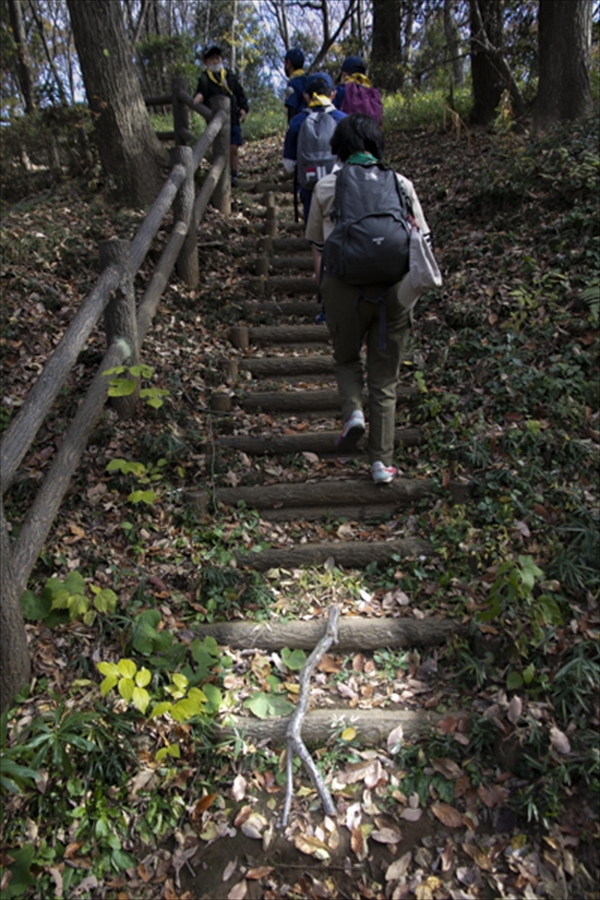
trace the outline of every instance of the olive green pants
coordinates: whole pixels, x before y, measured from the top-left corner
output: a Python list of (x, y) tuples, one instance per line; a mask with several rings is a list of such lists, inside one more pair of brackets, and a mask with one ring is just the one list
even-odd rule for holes
[(394, 444), (396, 397), (398, 375), (410, 328), (410, 313), (399, 303), (397, 293), (398, 284), (389, 288), (381, 302), (371, 302), (386, 290), (385, 285), (352, 286), (335, 279), (323, 277), (321, 290), (326, 312), (326, 320), (332, 339), (334, 351), (334, 367), (342, 410), (342, 418), (344, 423), (354, 411), (363, 407), (364, 367), (361, 355), (362, 344), (366, 341), (366, 362), (368, 393), (368, 413), (369, 427), (368, 448), (370, 464), (378, 460), (387, 466), (392, 464)]

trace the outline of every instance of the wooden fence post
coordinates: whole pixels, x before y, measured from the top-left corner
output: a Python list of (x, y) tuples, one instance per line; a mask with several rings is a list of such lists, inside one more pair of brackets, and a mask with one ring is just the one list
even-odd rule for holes
[(231, 215), (230, 153), (231, 139), (231, 105), (228, 97), (216, 96), (211, 99), (211, 108), (214, 114), (223, 109), (228, 113), (228, 117), (216, 137), (213, 144), (213, 161), (220, 157), (224, 157), (225, 163), (221, 175), (213, 193), (212, 205), (225, 216)]
[(4, 513), (2, 498), (0, 497), (0, 630), (3, 646), (0, 655), (0, 713), (13, 702), (15, 695), (30, 681), (30, 659), (24, 622), (20, 604), (20, 595), (24, 585), (18, 585), (15, 575), (11, 545)]
[(188, 106), (179, 99), (179, 92), (186, 89), (186, 80), (180, 77), (176, 77), (172, 79), (172, 89), (173, 93), (172, 104), (175, 142), (176, 146), (185, 145), (186, 141), (185, 135), (189, 133), (189, 111)]
[(186, 172), (186, 176), (174, 200), (173, 209), (175, 223), (174, 227), (187, 230), (187, 234), (176, 263), (177, 274), (188, 287), (195, 288), (199, 282), (199, 267), (197, 233), (192, 216), (195, 198), (193, 162), (193, 152), (191, 147), (178, 146), (170, 150), (170, 162), (172, 167), (178, 164), (184, 165)]
[[(139, 355), (135, 298), (131, 254), (131, 244), (128, 240), (112, 239), (99, 242), (100, 261), (102, 270), (111, 265), (121, 273), (120, 283), (112, 295), (104, 314), (104, 320), (108, 348), (116, 340), (124, 341), (129, 349), (129, 356), (125, 359), (129, 366), (139, 363)], [(133, 416), (139, 397), (139, 379), (136, 379), (136, 387), (133, 393), (122, 397), (111, 397), (111, 404), (121, 418), (125, 419)]]

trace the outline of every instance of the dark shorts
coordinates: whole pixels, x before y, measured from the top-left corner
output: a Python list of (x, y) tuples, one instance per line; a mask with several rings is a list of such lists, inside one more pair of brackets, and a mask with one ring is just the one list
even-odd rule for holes
[(242, 146), (243, 142), (242, 136), (241, 129), (240, 125), (231, 125), (231, 144), (237, 146)]

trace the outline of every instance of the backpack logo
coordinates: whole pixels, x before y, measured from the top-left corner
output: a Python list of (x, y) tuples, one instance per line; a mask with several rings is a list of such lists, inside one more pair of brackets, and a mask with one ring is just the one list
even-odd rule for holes
[(337, 123), (325, 109), (308, 113), (298, 132), (297, 157), (298, 184), (305, 189), (312, 190), (316, 182), (332, 171), (337, 158), (331, 152), (330, 142)]
[(377, 236), (379, 237), (374, 237), (372, 238), (372, 242), (379, 246), (382, 244), (386, 237), (382, 236)]

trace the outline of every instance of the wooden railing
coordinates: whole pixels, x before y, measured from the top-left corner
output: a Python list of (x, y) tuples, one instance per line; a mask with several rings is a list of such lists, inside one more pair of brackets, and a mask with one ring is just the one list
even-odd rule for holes
[[(100, 242), (101, 275), (77, 312), (0, 443), (0, 628), (3, 644), (0, 660), (0, 709), (4, 709), (16, 692), (28, 681), (29, 665), (26, 636), (19, 600), (107, 399), (109, 383), (104, 371), (126, 363), (131, 366), (138, 361), (142, 345), (174, 266), (180, 278), (191, 288), (199, 282), (197, 230), (209, 200), (225, 215), (230, 215), (230, 99), (216, 96), (211, 109), (195, 105), (180, 83), (174, 85), (175, 146), (170, 152), (172, 168), (164, 185), (132, 241), (113, 240)], [(2, 499), (102, 313), (107, 337), (107, 350), (38, 491), (15, 540), (11, 542)], [(141, 266), (170, 207), (174, 207), (172, 232), (137, 309), (133, 281)], [(183, 146), (183, 141), (194, 137), (187, 131), (187, 110), (191, 107), (207, 119), (207, 128), (193, 147)], [(193, 175), (209, 149), (214, 146), (213, 162), (196, 196)], [(119, 416), (130, 416), (137, 401), (137, 394), (116, 400)]]

